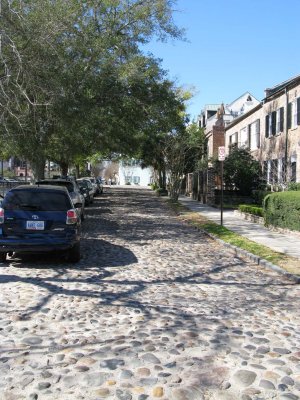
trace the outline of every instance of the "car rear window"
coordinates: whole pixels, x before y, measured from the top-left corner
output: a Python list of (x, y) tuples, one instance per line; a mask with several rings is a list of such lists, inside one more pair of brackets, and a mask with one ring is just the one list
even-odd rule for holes
[(2, 207), (7, 210), (18, 210), (55, 211), (66, 211), (73, 207), (68, 196), (64, 193), (48, 191), (37, 191), (19, 190), (8, 192), (3, 200)]
[(88, 187), (88, 182), (86, 181), (77, 181), (79, 187), (84, 187), (84, 188)]
[(74, 186), (72, 182), (66, 181), (65, 182), (61, 181), (57, 181), (53, 180), (54, 181), (39, 181), (38, 184), (41, 185), (52, 185), (56, 186), (65, 187), (67, 188), (68, 192), (71, 192), (70, 193), (74, 191)]

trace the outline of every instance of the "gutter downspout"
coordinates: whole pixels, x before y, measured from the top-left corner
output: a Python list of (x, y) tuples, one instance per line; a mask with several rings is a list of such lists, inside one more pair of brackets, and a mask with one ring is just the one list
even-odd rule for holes
[(286, 102), (286, 115), (285, 134), (285, 161), (284, 165), (285, 171), (285, 183), (287, 186), (288, 180), (288, 93), (287, 88), (285, 88)]

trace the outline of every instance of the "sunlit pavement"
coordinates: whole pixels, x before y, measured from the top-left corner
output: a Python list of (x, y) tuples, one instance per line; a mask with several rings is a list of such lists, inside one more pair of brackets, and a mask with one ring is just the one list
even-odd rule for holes
[(15, 258), (0, 266), (1, 275), (0, 308), (0, 399), (14, 400), (27, 399), (132, 399), (199, 400), (300, 399), (300, 293), (299, 286), (285, 276), (235, 257), (230, 250), (189, 226), (178, 221), (163, 201), (148, 189), (110, 186), (87, 210), (82, 243), (82, 261), (76, 265), (66, 264), (60, 255), (21, 259)]

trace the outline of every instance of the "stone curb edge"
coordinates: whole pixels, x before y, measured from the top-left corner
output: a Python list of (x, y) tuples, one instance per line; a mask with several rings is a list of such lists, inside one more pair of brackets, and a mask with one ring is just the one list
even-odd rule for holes
[(204, 233), (211, 238), (216, 241), (220, 243), (226, 247), (229, 248), (234, 251), (237, 256), (241, 256), (246, 257), (252, 261), (258, 264), (271, 269), (277, 272), (282, 274), (291, 279), (297, 284), (300, 284), (300, 276), (290, 273), (286, 271), (280, 267), (264, 259), (238, 247), (225, 242), (221, 239), (214, 235), (202, 229), (197, 228), (199, 232), (200, 231)]

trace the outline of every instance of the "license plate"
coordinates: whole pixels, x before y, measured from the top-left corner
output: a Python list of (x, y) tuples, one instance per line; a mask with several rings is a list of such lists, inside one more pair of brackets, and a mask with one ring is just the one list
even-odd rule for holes
[(26, 229), (33, 230), (44, 230), (44, 221), (26, 221)]

